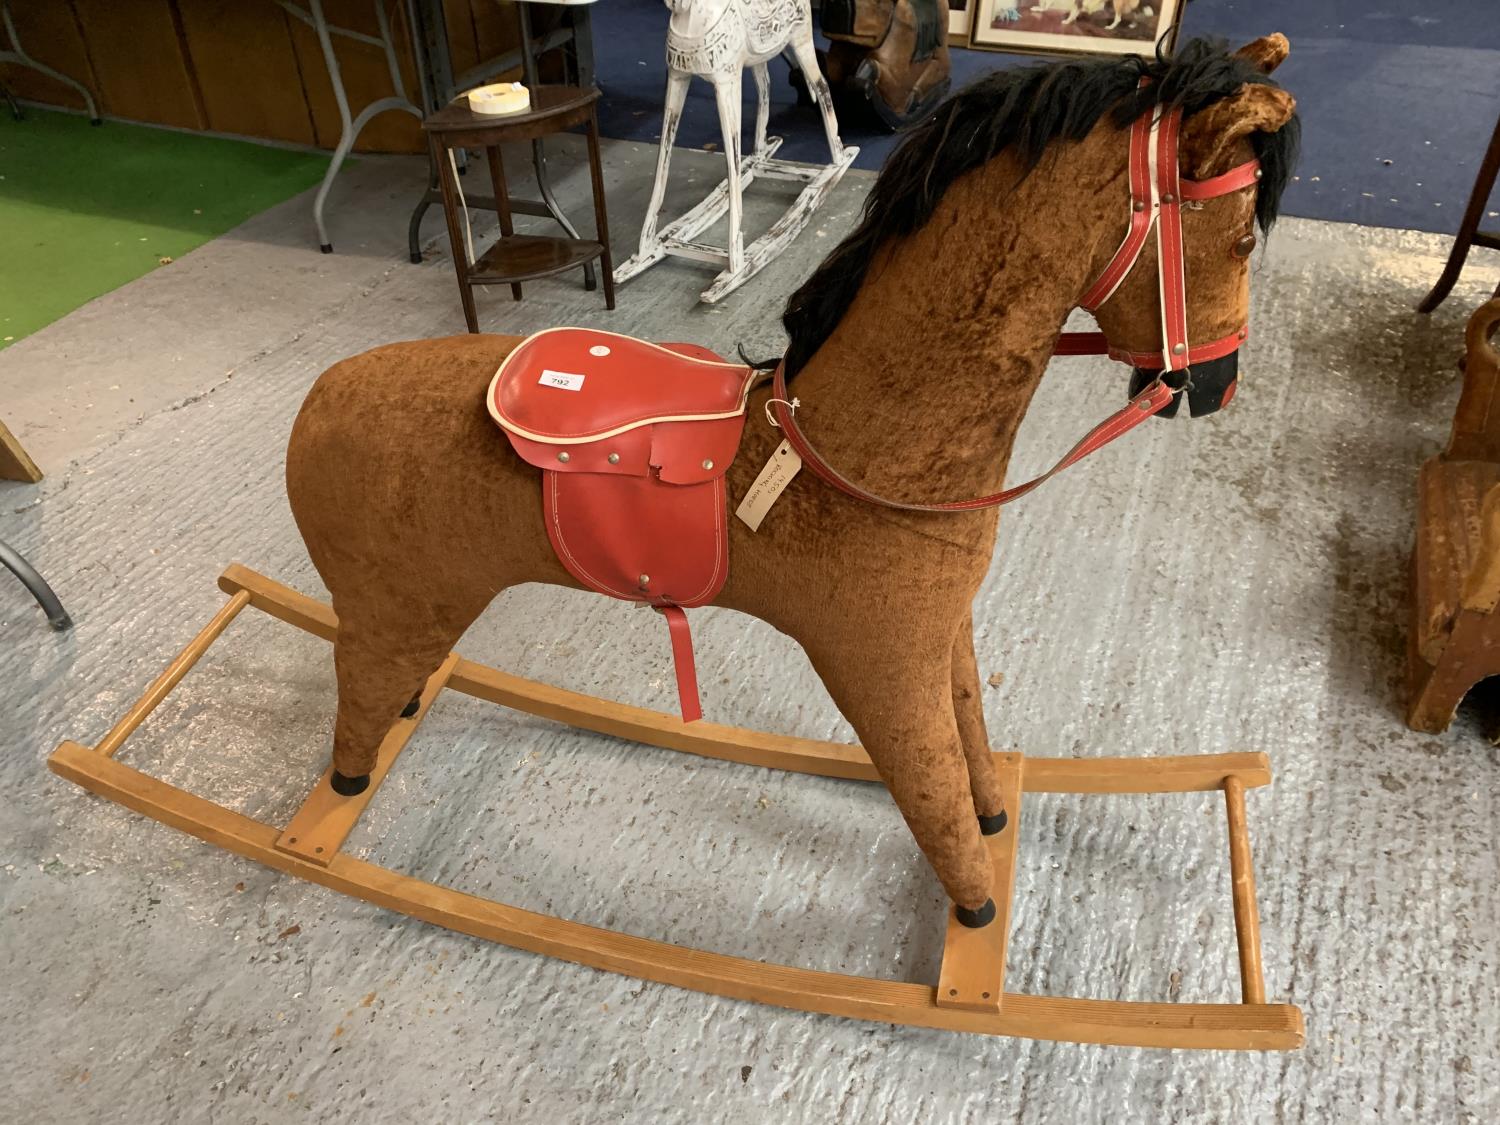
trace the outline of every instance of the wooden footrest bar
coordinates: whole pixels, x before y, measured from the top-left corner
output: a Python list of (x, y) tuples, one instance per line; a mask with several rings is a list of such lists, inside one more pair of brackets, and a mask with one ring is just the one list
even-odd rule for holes
[[(874, 780), (874, 772), (860, 748), (697, 723), (687, 726), (671, 715), (616, 704), (522, 680), (450, 655), (424, 688), (416, 715), (393, 723), (364, 793), (348, 798), (335, 794), (325, 773), (284, 830), (258, 822), (119, 763), (112, 756), (247, 604), (331, 641), (338, 627), (330, 608), (242, 567), (231, 566), (219, 580), (231, 600), (151, 685), (136, 706), (92, 749), (64, 741), (48, 760), (52, 771), (89, 790), (231, 852), (389, 909), (484, 939), (593, 967), (722, 996), (841, 1016), (976, 1033), (1119, 1045), (1229, 1049), (1290, 1049), (1305, 1039), (1300, 1009), (1265, 1002), (1244, 800), (1244, 790), (1270, 781), (1264, 755), (1236, 754), (1161, 759), (1029, 760), (1014, 752), (996, 753), (1010, 823), (986, 841), (994, 864), (995, 921), (971, 930), (950, 917), (942, 971), (937, 986), (840, 975), (690, 949), (529, 912), (434, 885), (349, 857), (342, 844), (444, 686), (590, 729), (711, 757), (815, 774)], [(1228, 811), (1235, 914), (1245, 999), (1243, 1004), (1144, 1003), (1030, 996), (1003, 992), (1021, 810), (1024, 792), (1133, 793), (1223, 790)]]
[(325, 867), (340, 849), (441, 690), (446, 684), (460, 658), (451, 654), (429, 679), (421, 694), (418, 709), (411, 717), (399, 719), (383, 739), (365, 789), (360, 793), (346, 798), (335, 792), (331, 784), (332, 765), (326, 769), (304, 803), (275, 841), (276, 848)]
[(955, 908), (950, 904), (943, 958), (934, 1000), (938, 1006), (999, 1013), (1001, 1006), (1014, 891), (1017, 844), (1022, 808), (1021, 780), (1023, 760), (1019, 753), (996, 754), (996, 761), (1008, 823), (1001, 832), (985, 837), (994, 871), (991, 896), (996, 908), (995, 919), (985, 926), (971, 929), (958, 921)]

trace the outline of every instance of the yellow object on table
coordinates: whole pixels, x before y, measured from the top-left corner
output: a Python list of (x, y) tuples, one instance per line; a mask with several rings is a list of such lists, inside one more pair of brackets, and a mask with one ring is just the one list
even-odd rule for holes
[(524, 112), (531, 107), (530, 91), (518, 81), (481, 86), (468, 91), (466, 97), (471, 112), (489, 115), (502, 115)]

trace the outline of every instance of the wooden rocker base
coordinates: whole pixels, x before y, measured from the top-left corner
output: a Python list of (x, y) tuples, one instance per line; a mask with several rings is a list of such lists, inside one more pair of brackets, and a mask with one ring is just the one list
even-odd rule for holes
[(765, 148), (744, 160), (740, 177), (741, 192), (758, 177), (805, 183), (797, 198), (766, 232), (745, 247), (742, 266), (736, 270), (729, 268), (730, 257), (727, 248), (696, 242), (697, 237), (721, 219), (729, 211), (730, 181), (725, 178), (703, 201), (659, 231), (650, 245), (614, 270), (617, 285), (628, 280), (670, 255), (721, 267), (721, 271), (699, 299), (712, 304), (740, 287), (774, 259), (805, 227), (813, 213), (851, 165), (860, 149), (846, 145), (838, 160), (825, 166), (775, 159), (783, 138), (769, 137)]
[[(841, 975), (695, 950), (543, 915), (440, 887), (345, 855), (341, 845), (435, 698), (444, 687), (577, 726), (703, 756), (832, 777), (875, 780), (873, 767), (859, 748), (698, 722), (688, 725), (667, 714), (613, 703), (514, 677), (452, 655), (428, 681), (414, 716), (398, 720), (383, 743), (367, 790), (351, 798), (337, 797), (322, 778), (285, 829), (255, 821), (115, 761), (114, 754), (247, 605), (331, 641), (338, 627), (331, 608), (236, 564), (219, 578), (230, 600), (93, 749), (64, 741), (48, 760), (52, 771), (99, 795), (231, 852), (394, 911), (511, 947), (605, 970), (720, 996), (851, 1018), (986, 1034), (1116, 1045), (1221, 1049), (1292, 1049), (1304, 1043), (1303, 1017), (1297, 1006), (1265, 1003), (1243, 791), (1271, 780), (1266, 756), (1252, 753), (1142, 759), (1029, 759), (997, 751), (1010, 820), (1004, 831), (987, 838), (995, 864), (996, 919), (980, 929), (966, 929), (951, 916), (938, 986)], [(1233, 901), (1245, 1003), (1146, 1003), (1046, 997), (1002, 992), (1017, 838), (1024, 792), (1156, 793), (1223, 790), (1228, 814)]]

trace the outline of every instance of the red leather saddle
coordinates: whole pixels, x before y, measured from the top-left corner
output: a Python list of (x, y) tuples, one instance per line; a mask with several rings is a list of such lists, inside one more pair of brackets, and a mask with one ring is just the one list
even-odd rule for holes
[(607, 331), (556, 327), (527, 337), (503, 362), (490, 385), (487, 407), (522, 459), (543, 470), (543, 504), (548, 535), (559, 561), (588, 589), (660, 609), (669, 625), (683, 719), (690, 722), (701, 717), (689, 629), (683, 609), (708, 603), (717, 595), (728, 575), (727, 508), (724, 475), (737, 450), (744, 425), (746, 395), (757, 372), (692, 344), (654, 344)]

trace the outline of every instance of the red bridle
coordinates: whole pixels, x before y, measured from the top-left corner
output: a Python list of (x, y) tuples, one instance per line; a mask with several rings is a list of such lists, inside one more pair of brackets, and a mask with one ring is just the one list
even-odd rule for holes
[(1095, 313), (1118, 289), (1138, 261), (1154, 224), (1157, 229), (1157, 261), (1163, 344), (1161, 351), (1131, 352), (1111, 346), (1102, 333), (1062, 333), (1054, 355), (1108, 354), (1111, 358), (1137, 366), (1176, 372), (1233, 352), (1248, 335), (1247, 325), (1216, 340), (1191, 345), (1187, 327), (1185, 267), (1181, 219), (1182, 202), (1215, 198), (1254, 185), (1262, 176), (1258, 161), (1251, 160), (1207, 181), (1181, 180), (1178, 151), (1182, 114), (1179, 108), (1163, 113), (1156, 107), (1136, 119), (1130, 134), (1129, 175), (1131, 216), (1129, 228), (1115, 256), (1081, 298), (1078, 306)]
[[(1181, 222), (1181, 203), (1210, 199), (1255, 185), (1261, 175), (1258, 161), (1251, 160), (1209, 180), (1195, 181), (1180, 179), (1178, 147), (1182, 110), (1154, 107), (1136, 119), (1131, 128), (1129, 160), (1130, 216), (1127, 233), (1113, 258), (1080, 300), (1078, 306), (1094, 312), (1111, 297), (1136, 265), (1153, 227), (1157, 229), (1157, 262), (1163, 341), (1161, 351), (1132, 352), (1112, 346), (1102, 332), (1060, 334), (1054, 356), (1105, 354), (1116, 360), (1165, 373), (1186, 370), (1192, 363), (1204, 363), (1232, 353), (1248, 335), (1248, 325), (1216, 340), (1193, 345), (1188, 338), (1184, 249)], [(926, 504), (895, 501), (870, 492), (840, 475), (817, 452), (795, 422), (795, 401), (789, 401), (782, 363), (775, 371), (770, 405), (786, 439), (808, 468), (832, 487), (863, 501), (894, 509), (929, 512), (978, 510), (1011, 502), (1167, 407), (1176, 392), (1159, 376), (1123, 408), (1095, 427), (1046, 473), (1022, 484), (970, 500)]]

